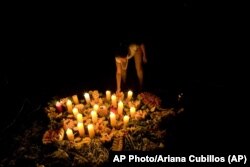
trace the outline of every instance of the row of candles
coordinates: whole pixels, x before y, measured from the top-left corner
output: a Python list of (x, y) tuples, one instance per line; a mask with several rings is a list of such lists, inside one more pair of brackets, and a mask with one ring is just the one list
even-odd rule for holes
[[(106, 99), (109, 100), (111, 99), (112, 104), (115, 108), (117, 105), (117, 98), (115, 94), (114, 93), (111, 97), (111, 91), (107, 90), (106, 93)], [(127, 100), (131, 100), (133, 93), (130, 89), (127, 94)], [(88, 93), (85, 93), (84, 96), (87, 103), (90, 103), (90, 97)], [(74, 95), (73, 98), (74, 103), (76, 104), (80, 103), (79, 102), (76, 95)]]
[[(83, 137), (85, 133), (83, 122), (78, 122), (77, 125), (78, 131), (80, 136)], [(92, 124), (88, 124), (87, 126), (89, 137), (92, 138), (95, 136), (94, 125)], [(69, 128), (66, 130), (67, 138), (71, 141), (75, 140), (74, 139), (74, 137), (73, 130)], [(115, 126), (116, 124), (116, 117), (114, 113), (112, 112), (111, 111), (110, 117), (110, 121), (112, 126)], [(127, 115), (126, 114), (123, 118), (124, 126), (126, 126), (128, 124), (129, 120), (129, 116)]]
[[(72, 106), (72, 102), (71, 100), (67, 100), (66, 106), (69, 113), (73, 113), (73, 114), (77, 120), (77, 126), (79, 134), (81, 137), (84, 136), (85, 132), (83, 122), (83, 118), (81, 113), (78, 113), (78, 109)], [(98, 118), (97, 112), (99, 108), (98, 104), (96, 104), (93, 106), (93, 110), (91, 112), (92, 122), (95, 123), (97, 122)], [(117, 107), (117, 100), (116, 95), (112, 95), (111, 97), (111, 92), (107, 90), (106, 93), (106, 99), (109, 100), (111, 99), (111, 102), (114, 107)], [(116, 114), (112, 112), (110, 112), (110, 123), (112, 127), (115, 127), (117, 123), (116, 116)], [(92, 124), (90, 124), (87, 126), (89, 137), (92, 138), (95, 136), (94, 125)], [(68, 128), (66, 131), (67, 136), (70, 141), (74, 140), (74, 135), (72, 129)], [(119, 101), (117, 110), (119, 115), (122, 115), (123, 111), (123, 102), (121, 101)], [(127, 125), (129, 121), (129, 117), (130, 116), (126, 115), (123, 117), (123, 121), (124, 127), (127, 126)], [(136, 111), (135, 107), (131, 107), (130, 110), (130, 114), (132, 118), (135, 116), (135, 111)], [(72, 96), (72, 97), (74, 104), (79, 104), (79, 101), (77, 95)], [(86, 102), (86, 103), (90, 103), (90, 97), (88, 93), (85, 93), (84, 95)], [(62, 107), (60, 102), (56, 102), (56, 107), (58, 111), (62, 111)], [(128, 91), (127, 98), (129, 100), (131, 100), (133, 93), (132, 91)]]
[[(78, 122), (77, 126), (79, 133), (80, 136), (83, 137), (85, 133), (84, 126), (82, 122)], [(94, 127), (94, 125), (93, 124), (89, 124), (87, 127), (88, 129), (89, 137), (92, 138), (95, 136)], [(74, 139), (74, 137), (73, 130), (69, 128), (66, 130), (67, 138), (71, 141), (75, 140)]]
[[(109, 100), (111, 99), (111, 104), (115, 107), (117, 107), (117, 98), (115, 94), (114, 93), (111, 97), (111, 91), (107, 90), (106, 93), (106, 99)], [(68, 112), (71, 112), (73, 108), (72, 107), (72, 101), (70, 100), (68, 100), (67, 103), (66, 102)], [(89, 93), (85, 93), (84, 96), (87, 104), (91, 103), (90, 102), (90, 98)], [(79, 101), (77, 95), (76, 95), (72, 96), (72, 97), (74, 104), (79, 104)], [(57, 101), (56, 106), (58, 110), (58, 111), (62, 111), (61, 103)], [(128, 90), (127, 99), (130, 100), (131, 100), (133, 93), (131, 90), (129, 92)], [(118, 107), (119, 109), (119, 105), (123, 105), (121, 101), (118, 103)]]

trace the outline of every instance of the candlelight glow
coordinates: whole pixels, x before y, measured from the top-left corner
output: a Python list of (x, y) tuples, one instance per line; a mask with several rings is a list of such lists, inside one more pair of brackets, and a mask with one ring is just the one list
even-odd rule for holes
[(112, 104), (115, 108), (117, 105), (117, 99), (116, 95), (113, 94), (111, 97)]
[(67, 136), (70, 141), (73, 141), (74, 139), (74, 135), (72, 129), (70, 129), (68, 128), (66, 132)]
[(123, 118), (124, 126), (128, 126), (127, 125), (129, 121), (129, 116), (127, 115), (126, 114)]
[(116, 116), (112, 111), (110, 114), (110, 122), (112, 127), (115, 127), (116, 125)]
[(99, 105), (98, 104), (94, 104), (93, 109), (97, 112), (99, 108)]
[(77, 95), (73, 95), (72, 97), (74, 104), (79, 104), (79, 101)]
[(85, 93), (84, 95), (86, 102), (86, 103), (90, 103), (90, 98), (89, 93)]
[(135, 114), (135, 110), (136, 112), (135, 107), (131, 107), (130, 110), (131, 119), (132, 118), (134, 118)]
[(93, 110), (94, 111), (91, 111), (92, 122), (95, 123), (97, 122), (97, 112)]
[[(125, 97), (123, 93), (124, 92), (111, 94), (110, 90), (105, 93), (101, 93), (96, 90), (91, 90), (86, 93), (82, 93), (82, 97), (79, 97), (79, 104), (75, 104), (76, 95), (62, 98), (62, 99), (53, 100), (45, 109), (50, 121), (49, 129), (44, 133), (43, 140), (43, 144), (56, 143), (56, 145), (66, 152), (65, 149), (66, 149), (84, 152), (84, 155), (96, 154), (98, 159), (100, 158), (99, 154), (99, 150), (108, 155), (107, 151), (144, 150), (152, 150), (164, 147), (165, 131), (166, 130), (158, 129), (163, 117), (164, 118), (178, 114), (174, 110), (160, 107), (160, 98), (148, 92), (143, 92), (134, 96), (132, 91), (125, 92)], [(59, 112), (59, 107), (62, 107), (62, 112)], [(72, 103), (70, 100), (72, 96)]]
[(62, 106), (62, 105), (58, 100), (56, 103), (56, 109), (60, 112), (62, 112), (63, 111)]
[(78, 113), (77, 116), (77, 121), (79, 122), (83, 122), (83, 119), (82, 114)]
[(130, 100), (131, 100), (133, 93), (131, 90), (129, 90), (127, 95), (127, 99)]
[(68, 99), (66, 105), (67, 105), (67, 109), (69, 113), (72, 113), (72, 104), (71, 100)]
[(111, 91), (107, 90), (106, 93), (106, 99), (109, 100), (111, 99)]
[(82, 122), (78, 122), (77, 126), (78, 128), (79, 133), (81, 137), (84, 136), (85, 131), (84, 133), (84, 127)]
[(76, 119), (78, 114), (78, 109), (74, 107), (73, 110), (73, 114), (75, 117)]
[(94, 128), (93, 124), (90, 124), (87, 126), (88, 128), (89, 137), (92, 138), (95, 136)]
[(123, 113), (123, 102), (121, 101), (119, 101), (118, 106), (118, 114), (122, 115)]

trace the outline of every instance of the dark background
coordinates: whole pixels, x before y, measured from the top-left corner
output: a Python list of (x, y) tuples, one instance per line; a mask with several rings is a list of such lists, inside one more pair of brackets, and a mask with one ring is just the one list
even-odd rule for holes
[[(212, 12), (207, 13), (197, 10), (197, 6), (206, 4), (197, 4), (190, 1), (181, 1), (177, 3), (164, 4), (147, 4), (143, 6), (138, 5), (132, 10), (121, 5), (116, 8), (111, 8), (94, 7), (95, 10), (82, 10), (69, 10), (57, 8), (58, 12), (52, 12), (53, 8), (46, 10), (25, 10), (19, 13), (6, 12), (4, 18), (3, 45), (2, 43), (3, 52), (1, 58), (1, 106), (3, 106), (1, 123), (2, 135), (6, 132), (6, 127), (16, 118), (25, 99), (29, 100), (33, 108), (41, 104), (45, 105), (52, 96), (63, 96), (71, 95), (77, 92), (92, 89), (104, 90), (109, 89), (115, 91), (115, 64), (113, 50), (122, 39), (127, 38), (131, 34), (135, 34), (144, 39), (147, 51), (148, 62), (145, 66), (145, 77), (146, 89), (159, 95), (163, 99), (164, 105), (175, 101), (178, 94), (183, 92), (185, 113), (174, 125), (176, 142), (173, 142), (173, 148), (192, 150), (211, 151), (234, 152), (246, 150), (247, 133), (246, 113), (248, 108), (245, 108), (246, 98), (242, 98), (247, 87), (246, 80), (246, 65), (241, 53), (243, 45), (240, 44), (239, 37), (245, 34), (240, 30), (242, 25), (233, 14), (228, 13), (216, 14)], [(168, 10), (177, 9), (173, 12)], [(131, 74), (130, 79), (135, 76)]]

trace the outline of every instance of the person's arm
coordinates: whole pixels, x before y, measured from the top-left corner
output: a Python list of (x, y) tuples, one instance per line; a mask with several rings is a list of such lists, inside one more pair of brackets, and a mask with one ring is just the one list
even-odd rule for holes
[(131, 59), (134, 55), (127, 55), (127, 59)]
[(146, 56), (145, 45), (143, 44), (140, 45), (142, 52), (143, 56), (142, 57), (144, 63), (147, 63), (147, 57)]
[(137, 46), (134, 44), (130, 45), (129, 44), (128, 50), (127, 59), (131, 59), (135, 54), (135, 53), (137, 50)]

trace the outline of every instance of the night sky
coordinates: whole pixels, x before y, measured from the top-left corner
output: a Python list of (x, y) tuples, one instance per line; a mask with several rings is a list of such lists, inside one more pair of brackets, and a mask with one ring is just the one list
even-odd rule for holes
[[(82, 18), (71, 13), (71, 15), (56, 13), (51, 16), (44, 17), (42, 13), (35, 16), (31, 13), (22, 15), (17, 14), (6, 20), (8, 24), (5, 25), (3, 49), (5, 50), (1, 55), (6, 58), (1, 60), (1, 99), (1, 106), (5, 106), (1, 113), (1, 129), (5, 129), (17, 115), (23, 103), (24, 99), (28, 99), (33, 107), (45, 104), (52, 96), (67, 96), (82, 90), (96, 89), (103, 90), (110, 89), (115, 91), (115, 64), (113, 51), (122, 40), (128, 38), (130, 34), (136, 35), (144, 40), (148, 58), (148, 63), (144, 66), (146, 90), (156, 92), (168, 104), (168, 99), (175, 99), (179, 93), (184, 93), (184, 100), (183, 104), (186, 112), (183, 122), (178, 124), (179, 128), (177, 135), (179, 147), (184, 147), (191, 151), (192, 147), (203, 150), (222, 151), (236, 152), (245, 149), (247, 140), (246, 133), (246, 119), (245, 114), (248, 108), (243, 108), (244, 101), (242, 90), (246, 87), (244, 83), (245, 78), (237, 73), (245, 74), (245, 66), (240, 59), (231, 58), (227, 55), (237, 56), (238, 47), (236, 42), (238, 36), (230, 26), (232, 22), (225, 16), (211, 17), (194, 14), (191, 9), (196, 6), (189, 1), (173, 4), (182, 13), (169, 12), (161, 8), (154, 14), (154, 6), (137, 11), (137, 17), (130, 11), (116, 16), (112, 15), (123, 11), (115, 9), (105, 16), (102, 12), (94, 16), (92, 11), (89, 15), (82, 14)], [(133, 64), (131, 66), (129, 79), (134, 79)]]

